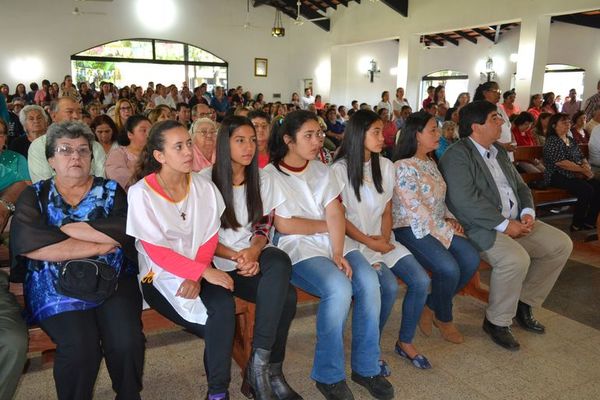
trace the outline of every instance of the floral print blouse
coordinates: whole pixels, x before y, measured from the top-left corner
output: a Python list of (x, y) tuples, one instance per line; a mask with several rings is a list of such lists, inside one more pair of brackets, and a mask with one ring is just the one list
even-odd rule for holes
[(454, 218), (445, 204), (446, 184), (434, 161), (430, 160), (425, 161), (413, 156), (412, 158), (395, 161), (395, 180), (393, 200), (393, 228), (410, 227), (416, 238), (420, 239), (430, 234), (443, 244), (447, 248), (449, 248), (455, 231), (446, 220), (446, 218)]

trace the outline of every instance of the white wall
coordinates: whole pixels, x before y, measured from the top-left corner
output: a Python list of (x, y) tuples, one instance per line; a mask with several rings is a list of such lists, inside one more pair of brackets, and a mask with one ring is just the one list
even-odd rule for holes
[(579, 26), (560, 22), (556, 22), (552, 24), (550, 32), (550, 42), (548, 60), (548, 64), (567, 64), (576, 66), (585, 69), (583, 99), (586, 99), (596, 92), (597, 83), (600, 79), (600, 30), (592, 28)]
[[(376, 42), (364, 43), (346, 46), (339, 46), (335, 49), (336, 61), (332, 67), (332, 86), (331, 101), (337, 104), (349, 104), (353, 100), (375, 105), (380, 101), (382, 91), (390, 91), (390, 99), (394, 97), (396, 76), (389, 71), (397, 66), (398, 52), (398, 43), (394, 39)], [(366, 71), (371, 68), (369, 63), (373, 58), (376, 62), (380, 72), (376, 74), (372, 83)], [(340, 77), (337, 81), (335, 76)]]
[[(71, 0), (0, 0), (3, 30), (7, 35), (0, 48), (0, 82), (7, 82), (13, 92), (16, 82), (39, 81), (44, 78), (59, 81), (70, 71), (70, 55), (99, 44), (123, 38), (159, 38), (185, 42), (206, 49), (229, 62), (229, 84), (241, 84), (254, 93), (262, 92), (269, 101), (273, 93), (282, 93), (282, 100), (288, 100), (292, 92), (301, 90), (301, 79), (313, 78), (315, 93), (321, 94), (324, 100), (347, 103), (353, 98), (373, 103), (378, 100), (382, 90), (395, 90), (396, 82), (388, 70), (397, 63), (398, 49), (393, 47), (393, 39), (476, 26), (483, 26), (515, 21), (540, 14), (555, 15), (598, 8), (598, 0), (453, 0), (410, 1), (409, 18), (404, 18), (381, 2), (353, 2), (332, 12), (332, 31), (327, 33), (309, 22), (296, 27), (287, 16), (282, 16), (287, 35), (283, 38), (271, 38), (270, 31), (274, 18), (274, 9), (266, 6), (251, 8), (251, 23), (262, 28), (257, 30), (245, 30), (241, 27), (245, 18), (245, 0), (173, 0), (177, 5), (176, 25), (170, 28), (164, 27), (162, 15), (150, 28), (140, 22), (135, 5), (138, 0), (115, 0), (111, 2), (75, 2)], [(508, 56), (518, 49), (518, 28), (502, 36), (500, 43), (492, 47), (488, 40), (480, 37), (477, 46), (462, 40), (458, 49), (451, 45), (442, 50), (421, 51), (417, 77), (447, 67), (469, 73), (472, 92), (478, 82), (477, 62), (489, 54), (493, 57), (502, 88), (509, 88), (514, 65), (508, 62)], [(600, 47), (597, 40), (598, 30), (555, 22), (552, 26), (548, 62), (573, 64), (587, 69), (584, 98), (595, 92), (596, 81), (600, 76)], [(382, 71), (372, 84), (353, 67), (356, 59), (374, 53)], [(253, 77), (254, 57), (269, 58), (268, 78)], [(84, 15), (77, 17), (70, 14), (75, 4), (83, 10), (107, 12), (106, 16)], [(500, 71), (503, 58), (506, 69)]]
[[(287, 35), (283, 38), (273, 38), (270, 34), (275, 12), (271, 7), (251, 7), (251, 23), (262, 28), (248, 30), (242, 29), (246, 14), (246, 2), (242, 0), (176, 0), (175, 25), (170, 28), (164, 27), (162, 16), (157, 17), (153, 27), (148, 27), (140, 21), (136, 4), (138, 0), (115, 0), (109, 3), (97, 2), (84, 2), (76, 3), (71, 0), (36, 0), (16, 1), (0, 0), (0, 7), (4, 32), (11, 32), (10, 40), (3, 40), (0, 51), (0, 82), (9, 83), (12, 93), (17, 82), (24, 82), (27, 87), (30, 81), (40, 81), (44, 78), (60, 82), (65, 74), (70, 73), (70, 56), (93, 46), (123, 38), (155, 38), (185, 42), (204, 49), (229, 62), (229, 86), (241, 84), (254, 93), (263, 92), (269, 101), (273, 93), (281, 93), (283, 101), (289, 99), (292, 92), (300, 90), (299, 79), (313, 77), (316, 90), (328, 98), (330, 76), (328, 67), (330, 43), (324, 31), (309, 22), (297, 28), (288, 17), (283, 17)], [(253, 72), (255, 56), (269, 59), (268, 77), (254, 77)], [(76, 4), (82, 10), (106, 12), (107, 16), (91, 15), (74, 16), (70, 13)], [(165, 14), (171, 9), (165, 8)]]

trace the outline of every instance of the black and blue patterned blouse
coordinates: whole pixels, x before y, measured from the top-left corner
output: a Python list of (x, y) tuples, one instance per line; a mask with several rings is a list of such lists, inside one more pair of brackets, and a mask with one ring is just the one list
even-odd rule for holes
[[(126, 196), (115, 181), (95, 177), (90, 189), (77, 206), (73, 207), (65, 201), (57, 190), (53, 179), (38, 182), (26, 190), (18, 201), (11, 231), (11, 246), (14, 254), (19, 255), (60, 242), (68, 238), (59, 228), (64, 225), (75, 222), (85, 222), (119, 242), (122, 246), (113, 253), (103, 255), (96, 258), (112, 266), (119, 272), (128, 275), (135, 275), (137, 270), (133, 262), (128, 261), (125, 256), (125, 246), (130, 247), (125, 232), (126, 211), (127, 207)], [(58, 294), (55, 287), (61, 262), (41, 261), (20, 257), (26, 268), (24, 288), (29, 323), (35, 323), (63, 312), (89, 309), (100, 305)]]

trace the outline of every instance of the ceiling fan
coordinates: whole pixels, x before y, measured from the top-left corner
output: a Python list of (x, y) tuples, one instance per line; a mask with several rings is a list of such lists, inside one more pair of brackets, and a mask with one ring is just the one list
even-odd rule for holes
[(300, 26), (304, 24), (306, 22), (312, 22), (330, 19), (326, 16), (321, 17), (317, 18), (308, 19), (303, 17), (300, 13), (301, 2), (302, 1), (298, 0), (296, 4), (297, 8), (296, 13), (296, 17), (294, 20), (294, 24)]
[(266, 27), (257, 26), (250, 21), (250, 0), (247, 0), (246, 9), (245, 19), (243, 24), (239, 24), (231, 25), (228, 26), (235, 27), (241, 27), (246, 30), (257, 29), (266, 29)]
[[(79, 7), (75, 7), (71, 13), (75, 16), (88, 15), (106, 15), (106, 13), (104, 12), (84, 11), (80, 10)], [(97, 0), (93, 0), (95, 1)]]

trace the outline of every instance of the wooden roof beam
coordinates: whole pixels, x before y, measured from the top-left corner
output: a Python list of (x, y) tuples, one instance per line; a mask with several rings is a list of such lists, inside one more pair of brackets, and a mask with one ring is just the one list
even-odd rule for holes
[(477, 44), (477, 38), (469, 35), (466, 32), (462, 31), (454, 31), (456, 34), (469, 41), (474, 44)]
[(437, 35), (441, 37), (444, 39), (444, 40), (456, 46), (459, 46), (459, 41), (444, 33), (441, 33)]
[(405, 17), (408, 17), (408, 0), (381, 0), (381, 2), (387, 5), (391, 8)]
[(432, 42), (441, 47), (445, 46), (443, 40), (440, 40), (433, 37), (429, 35), (425, 35), (424, 38), (425, 42), (426, 41)]
[(494, 35), (488, 33), (484, 30), (480, 28), (472, 28), (473, 31), (484, 37), (494, 43), (495, 43), (494, 36)]

